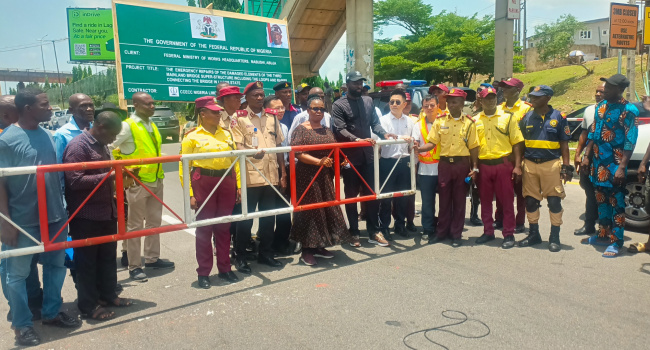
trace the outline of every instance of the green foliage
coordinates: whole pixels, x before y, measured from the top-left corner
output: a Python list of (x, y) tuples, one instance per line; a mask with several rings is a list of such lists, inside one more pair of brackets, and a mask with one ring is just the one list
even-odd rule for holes
[(119, 98), (117, 94), (113, 94), (106, 96), (105, 101), (105, 102), (109, 102), (115, 104), (113, 105), (119, 106)]
[(17, 90), (14, 88), (10, 88), (9, 90), (9, 94), (11, 95), (15, 95), (17, 94)]
[(49, 82), (49, 77), (46, 77), (45, 82), (43, 86), (44, 90), (45, 88), (46, 90), (51, 88), (51, 86)]
[(408, 30), (414, 37), (421, 37), (427, 34), (433, 27), (431, 21), (432, 5), (424, 4), (422, 0), (381, 0), (374, 3), (374, 25), (381, 35), (380, 27), (388, 25), (396, 25)]
[(554, 59), (565, 57), (569, 52), (570, 48), (574, 43), (574, 36), (575, 32), (584, 28), (584, 25), (577, 20), (573, 15), (562, 15), (555, 23), (546, 23), (535, 26), (535, 33), (534, 38), (539, 54), (539, 59), (543, 62), (547, 62)]
[(211, 3), (213, 4), (213, 10), (219, 10), (233, 12), (239, 12), (241, 7), (241, 3), (237, 0), (199, 0), (198, 2), (195, 0), (187, 0), (188, 6), (196, 7), (200, 5), (203, 7), (205, 7)]

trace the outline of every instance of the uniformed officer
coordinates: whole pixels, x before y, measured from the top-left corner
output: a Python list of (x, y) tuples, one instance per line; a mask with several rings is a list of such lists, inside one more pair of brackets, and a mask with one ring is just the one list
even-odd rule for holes
[[(286, 187), (286, 171), (284, 167), (280, 168), (280, 179), (278, 179), (278, 164), (283, 164), (283, 154), (266, 154), (264, 148), (279, 147), (284, 139), (279, 122), (273, 114), (264, 112), (263, 104), (265, 96), (262, 83), (257, 81), (249, 84), (245, 88), (244, 93), (248, 107), (244, 110), (238, 110), (236, 114), (237, 118), (232, 131), (238, 149), (256, 149), (260, 151), (249, 159), (255, 167), (247, 162), (247, 198), (248, 212), (253, 213), (257, 208), (261, 211), (274, 209), (276, 205), (276, 194), (272, 186)], [(275, 216), (260, 217), (258, 236), (260, 240), (258, 262), (274, 267), (281, 267), (282, 263), (273, 258), (273, 251), (272, 247), (275, 222)], [(238, 223), (237, 228), (235, 250), (235, 263), (238, 270), (243, 273), (251, 273), (251, 269), (246, 260), (246, 247), (250, 241), (251, 236), (252, 220), (246, 220)], [(256, 167), (263, 173), (264, 177), (254, 168)], [(270, 184), (265, 181), (264, 176), (269, 180)]]
[[(505, 101), (497, 107), (498, 109), (506, 112), (512, 114), (517, 121), (517, 123), (527, 114), (531, 107), (531, 104), (520, 99), (520, 94), (524, 86), (523, 82), (516, 78), (509, 78), (499, 83), (504, 95)], [(521, 233), (525, 232), (525, 202), (522, 193), (522, 181), (513, 183), (516, 199), (516, 222), (515, 233)], [(503, 214), (501, 208), (501, 204), (498, 199), (496, 200), (497, 210), (495, 216), (495, 228), (499, 229), (503, 229)], [(511, 155), (511, 159), (514, 167), (514, 160)]]
[(438, 188), (440, 207), (438, 218), (437, 231), (436, 236), (429, 236), (429, 244), (439, 243), (451, 236), (453, 248), (463, 245), (461, 238), (464, 225), (466, 206), (465, 198), (468, 190), (468, 185), (465, 180), (469, 176), (473, 181), (479, 171), (477, 167), (477, 161), (479, 145), (475, 124), (471, 116), (461, 114), (467, 94), (460, 88), (452, 88), (446, 96), (448, 113), (442, 114), (434, 123), (428, 137), (427, 144), (419, 148), (418, 152), (428, 152), (436, 145), (440, 145), (440, 157), (438, 182)]
[(435, 85), (431, 85), (428, 91), (430, 95), (435, 95), (438, 99), (439, 103), (438, 105), (440, 110), (440, 114), (441, 114), (447, 109), (446, 98), (446, 97), (449, 92), (449, 88), (443, 84), (439, 84)]
[[(502, 205), (504, 216), (503, 223), (504, 223), (502, 248), (506, 249), (511, 248), (515, 245), (514, 235), (515, 225), (514, 206), (513, 208), (514, 190), (510, 179), (521, 182), (521, 162), (520, 145), (524, 140), (516, 120), (512, 114), (497, 109), (497, 100), (496, 89), (488, 87), (480, 91), (482, 110), (476, 118), (476, 128), (480, 145), (479, 156), (479, 166), (478, 187), (482, 204), (481, 211), (481, 216), (484, 227), (483, 235), (476, 240), (476, 244), (483, 244), (495, 239), (492, 212), (492, 198), (497, 197)], [(514, 151), (515, 165), (508, 158)]]
[(224, 107), (219, 112), (221, 118), (220, 121), (220, 126), (230, 131), (236, 122), (235, 112), (240, 109), (241, 103), (242, 93), (240, 92), (240, 88), (236, 86), (228, 86), (221, 89), (217, 98), (218, 106)]
[[(192, 209), (203, 207), (197, 216), (198, 220), (215, 218), (232, 214), (234, 205), (240, 193), (240, 179), (239, 164), (235, 163), (231, 171), (227, 172), (233, 162), (237, 162), (237, 157), (193, 160), (191, 164), (191, 173), (190, 192)], [(228, 151), (236, 149), (230, 130), (222, 127), (222, 108), (217, 105), (217, 100), (210, 95), (196, 99), (195, 106), (201, 120), (201, 125), (187, 135), (182, 142), (181, 154), (185, 154)], [(197, 270), (199, 287), (207, 289), (211, 286), (209, 277), (213, 264), (213, 257), (212, 240), (214, 239), (217, 259), (218, 277), (229, 282), (235, 282), (239, 279), (231, 270), (229, 253), (230, 243), (230, 223), (215, 224), (196, 228), (196, 258), (199, 266)], [(220, 182), (218, 192), (208, 198), (213, 189)], [(179, 166), (179, 174), (182, 184), (183, 180), (182, 166)]]
[(526, 147), (522, 166), (523, 170), (523, 195), (525, 199), (527, 216), (530, 226), (529, 235), (517, 243), (521, 247), (533, 246), (542, 242), (538, 223), (540, 215), (541, 200), (547, 198), (551, 224), (551, 230), (548, 249), (552, 252), (557, 252), (561, 250), (559, 235), (563, 212), (561, 201), (565, 196), (562, 180), (570, 181), (574, 168), (570, 165), (568, 141), (571, 135), (566, 118), (560, 111), (554, 109), (548, 103), (553, 95), (553, 91), (549, 86), (539, 85), (529, 94), (533, 110), (529, 111), (520, 122), (520, 128), (524, 137)]
[[(275, 91), (275, 95), (281, 100), (285, 110), (281, 123), (287, 126), (287, 128), (291, 128), (294, 119), (301, 111), (297, 105), (291, 103), (292, 97), (292, 86), (290, 82), (286, 81), (282, 81), (274, 85), (273, 90)], [(287, 135), (284, 135), (286, 139)]]

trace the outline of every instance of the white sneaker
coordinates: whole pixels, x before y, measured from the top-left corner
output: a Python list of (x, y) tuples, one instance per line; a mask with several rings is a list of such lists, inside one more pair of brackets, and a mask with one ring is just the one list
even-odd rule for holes
[(374, 236), (374, 240), (373, 238), (369, 238), (368, 241), (369, 243), (378, 245), (382, 247), (386, 247), (391, 245), (390, 244), (384, 237), (382, 233), (376, 233)]

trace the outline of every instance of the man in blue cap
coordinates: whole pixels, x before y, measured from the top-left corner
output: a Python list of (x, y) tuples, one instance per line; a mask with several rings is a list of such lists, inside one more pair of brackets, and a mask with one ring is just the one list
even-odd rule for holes
[(526, 147), (522, 164), (523, 172), (523, 194), (526, 205), (526, 212), (530, 227), (528, 236), (517, 244), (521, 247), (533, 246), (542, 242), (539, 230), (540, 203), (543, 198), (547, 199), (551, 224), (551, 229), (548, 249), (552, 252), (557, 252), (561, 250), (559, 235), (563, 212), (561, 201), (566, 195), (562, 184), (571, 180), (574, 168), (570, 163), (568, 140), (572, 137), (566, 117), (559, 111), (554, 109), (548, 103), (553, 95), (553, 91), (549, 86), (541, 85), (534, 88), (529, 95), (533, 109), (527, 113), (519, 123), (524, 138)]

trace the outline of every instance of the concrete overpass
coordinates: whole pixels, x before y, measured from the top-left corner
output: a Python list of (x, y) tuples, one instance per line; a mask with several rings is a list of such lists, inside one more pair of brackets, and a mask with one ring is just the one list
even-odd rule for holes
[(6, 68), (0, 68), (0, 81), (24, 82), (27, 83), (33, 82), (44, 83), (46, 79), (51, 83), (65, 83), (67, 78), (72, 79), (72, 73), (66, 72), (60, 72), (60, 74), (55, 71), (31, 70), (26, 70)]

